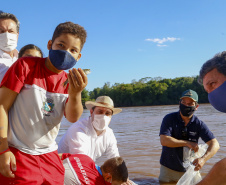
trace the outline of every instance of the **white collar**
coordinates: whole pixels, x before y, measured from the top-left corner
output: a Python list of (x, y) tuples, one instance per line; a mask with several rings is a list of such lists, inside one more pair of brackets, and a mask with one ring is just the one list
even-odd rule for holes
[(13, 50), (13, 58), (7, 53), (0, 49), (0, 58), (12, 59), (16, 58), (17, 60), (18, 56), (18, 50), (17, 49)]

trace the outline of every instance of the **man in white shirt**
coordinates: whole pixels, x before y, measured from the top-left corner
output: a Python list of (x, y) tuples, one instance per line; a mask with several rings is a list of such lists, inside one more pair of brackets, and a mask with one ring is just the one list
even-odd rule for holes
[(108, 126), (110, 123), (112, 115), (114, 115), (121, 112), (123, 110), (118, 108), (114, 108), (114, 104), (111, 98), (107, 96), (101, 96), (96, 99), (96, 102), (88, 101), (85, 103), (86, 107), (90, 110), (90, 117), (80, 120), (74, 123), (68, 130), (61, 139), (58, 146), (58, 152), (61, 153), (82, 154), (86, 154), (95, 161), (105, 153), (108, 159), (119, 156), (119, 154), (117, 146), (117, 142), (113, 132)]
[(18, 58), (18, 51), (16, 50), (19, 33), (19, 22), (17, 18), (13, 14), (7, 13), (0, 11), (0, 82), (1, 82), (5, 74), (8, 69)]

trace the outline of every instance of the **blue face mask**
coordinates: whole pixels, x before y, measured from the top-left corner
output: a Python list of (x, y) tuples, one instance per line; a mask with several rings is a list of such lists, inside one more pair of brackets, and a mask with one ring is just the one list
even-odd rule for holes
[(208, 94), (208, 98), (211, 105), (216, 109), (221, 112), (222, 112), (226, 113), (226, 80), (223, 84)]
[(77, 60), (68, 52), (64, 50), (54, 50), (50, 49), (49, 52), (49, 58), (54, 67), (59, 70), (67, 70), (71, 68), (76, 64)]

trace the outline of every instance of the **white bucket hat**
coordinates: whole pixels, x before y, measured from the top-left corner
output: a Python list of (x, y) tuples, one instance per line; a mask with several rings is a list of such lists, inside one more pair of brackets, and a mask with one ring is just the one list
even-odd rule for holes
[(114, 108), (114, 104), (112, 100), (109, 96), (99, 96), (96, 100), (95, 102), (91, 101), (89, 101), (85, 102), (85, 105), (88, 110), (89, 110), (96, 106), (101, 107), (105, 107), (111, 109), (113, 111), (113, 115), (120, 113), (123, 110), (119, 108)]

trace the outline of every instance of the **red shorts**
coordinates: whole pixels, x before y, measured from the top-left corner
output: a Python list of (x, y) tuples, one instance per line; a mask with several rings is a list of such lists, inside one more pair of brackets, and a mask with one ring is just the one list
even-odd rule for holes
[(64, 183), (64, 168), (60, 159), (58, 155), (57, 151), (52, 152), (50, 153), (39, 155), (32, 155), (24, 153), (19, 150), (15, 148), (10, 147), (11, 152), (15, 155), (16, 159), (16, 163), (17, 169), (14, 173), (15, 174), (15, 178), (9, 178), (5, 177), (0, 174), (0, 184), (9, 185), (7, 184), (13, 185), (11, 184), (22, 185), (63, 185)]

